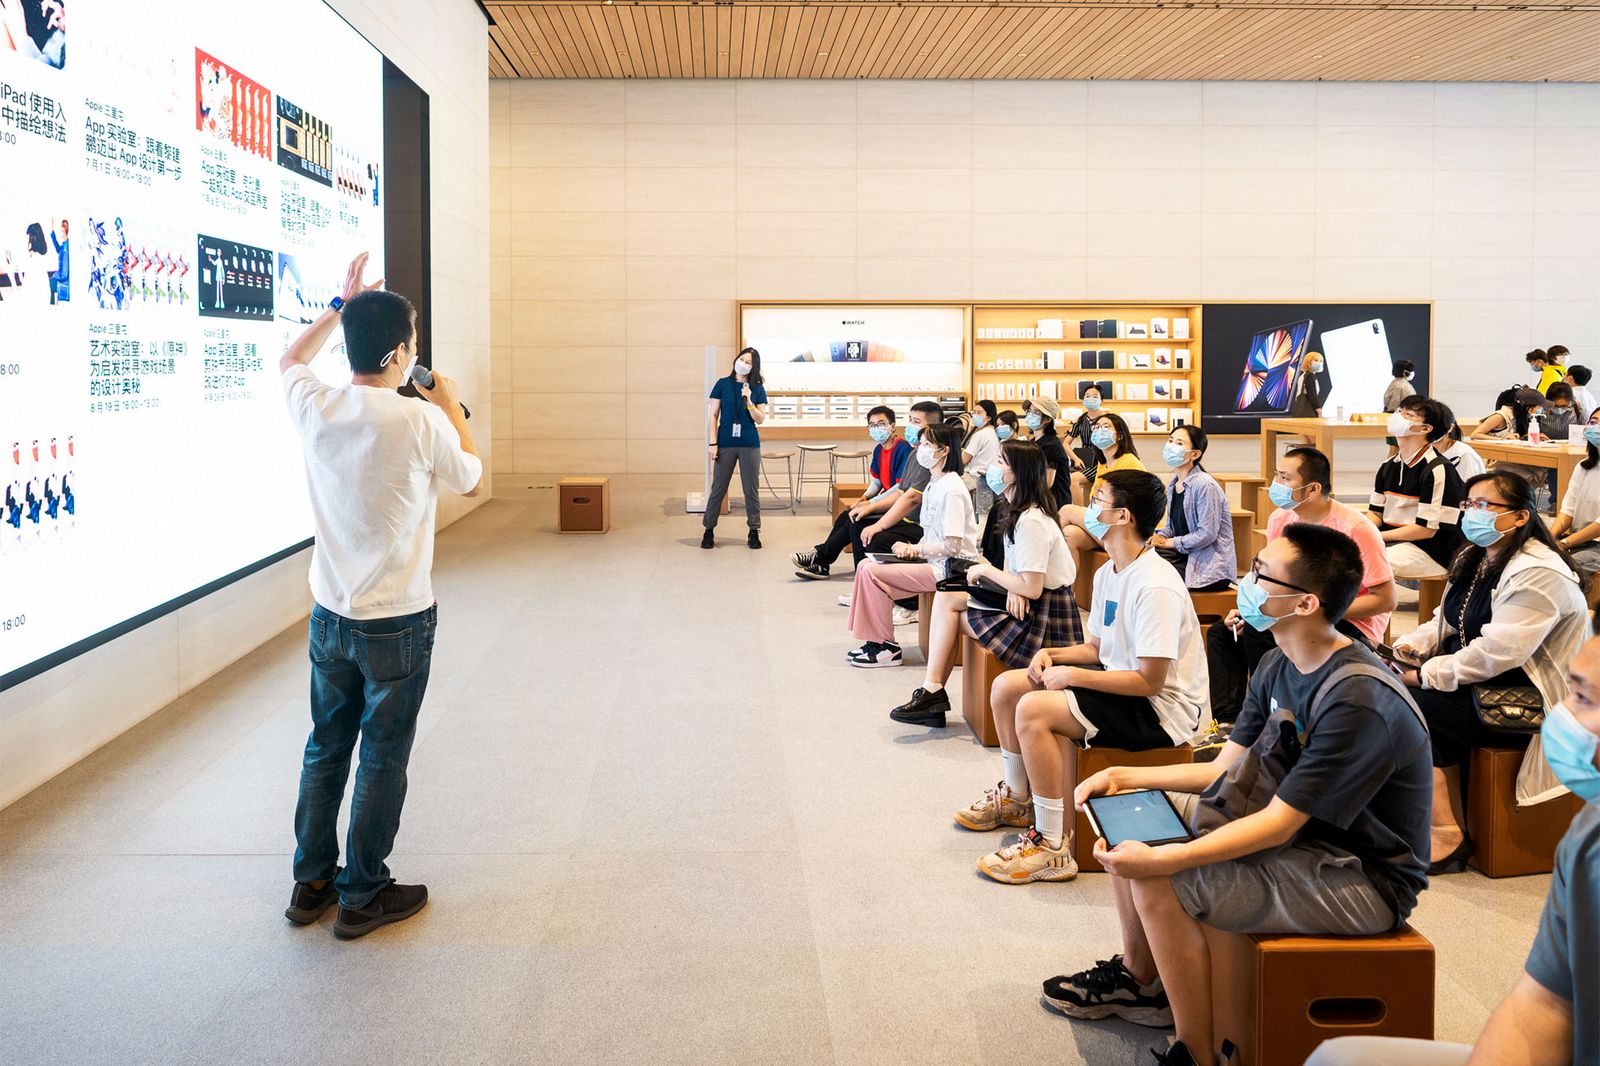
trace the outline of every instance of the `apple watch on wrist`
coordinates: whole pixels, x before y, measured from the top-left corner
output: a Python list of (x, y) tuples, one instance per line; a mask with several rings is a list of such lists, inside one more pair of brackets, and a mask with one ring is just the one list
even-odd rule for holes
[(345, 302), (340, 296), (334, 296), (329, 302), (328, 307), (336, 313), (342, 313), (342, 308)]

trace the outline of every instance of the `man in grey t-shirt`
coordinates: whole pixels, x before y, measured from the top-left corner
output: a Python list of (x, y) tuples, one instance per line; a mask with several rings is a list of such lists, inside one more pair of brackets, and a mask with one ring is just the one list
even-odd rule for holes
[(1569, 699), (1549, 711), (1542, 734), (1545, 755), (1562, 782), (1587, 801), (1560, 844), (1540, 926), (1520, 980), (1492, 1014), (1476, 1046), (1383, 1038), (1351, 1037), (1327, 1042), (1307, 1061), (1307, 1066), (1559, 1066), (1600, 1062), (1600, 930), (1600, 639), (1589, 639), (1569, 664)]

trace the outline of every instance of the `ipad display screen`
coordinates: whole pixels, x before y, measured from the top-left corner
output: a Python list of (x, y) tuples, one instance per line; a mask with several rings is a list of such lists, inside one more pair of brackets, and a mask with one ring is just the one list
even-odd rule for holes
[(1283, 413), (1289, 410), (1305, 350), (1311, 333), (1312, 320), (1306, 319), (1255, 333), (1246, 357), (1242, 378), (1234, 407), (1235, 413), (1250, 414)]

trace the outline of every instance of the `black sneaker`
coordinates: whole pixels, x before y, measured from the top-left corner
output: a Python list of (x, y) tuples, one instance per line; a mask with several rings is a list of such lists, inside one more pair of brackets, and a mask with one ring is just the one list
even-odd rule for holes
[(751, 549), (762, 549), (762, 544), (759, 535), (759, 531), (753, 529), (749, 531), (747, 539), (747, 546)]
[(830, 576), (830, 569), (828, 565), (815, 562), (801, 567), (795, 571), (795, 576), (809, 580), (827, 580)]
[(801, 568), (808, 567), (817, 561), (817, 553), (816, 549), (812, 549), (793, 553), (791, 556), (791, 560), (794, 565)]
[(908, 702), (892, 709), (888, 717), (897, 722), (932, 727), (943, 727), (946, 723), (946, 713), (951, 709), (947, 691), (943, 688), (931, 693), (919, 686)]
[(426, 904), (428, 896), (426, 885), (402, 885), (392, 882), (363, 907), (351, 908), (341, 905), (333, 929), (334, 934), (341, 939), (351, 939), (363, 936), (382, 926), (404, 920), (418, 913)]
[(891, 667), (901, 665), (902, 659), (901, 647), (897, 644), (870, 641), (846, 654), (851, 665), (863, 668)]
[(1111, 959), (1099, 961), (1090, 969), (1073, 975), (1056, 977), (1044, 982), (1044, 995), (1052, 1007), (1071, 1017), (1088, 1020), (1097, 1020), (1115, 1015), (1137, 1024), (1154, 1027), (1169, 1027), (1173, 1025), (1173, 1013), (1159, 978), (1149, 986), (1141, 987), (1123, 963), (1123, 956), (1117, 955)]
[(337, 866), (333, 876), (324, 882), (320, 889), (307, 882), (295, 882), (290, 904), (284, 912), (287, 919), (297, 924), (304, 925), (314, 923), (337, 899), (337, 892), (333, 883), (343, 868)]
[(704, 531), (700, 546), (703, 549), (710, 549), (714, 548), (714, 538), (713, 531), (708, 529)]
[(1182, 1041), (1175, 1041), (1164, 1053), (1151, 1049), (1151, 1053), (1155, 1058), (1158, 1066), (1200, 1066), (1187, 1047)]

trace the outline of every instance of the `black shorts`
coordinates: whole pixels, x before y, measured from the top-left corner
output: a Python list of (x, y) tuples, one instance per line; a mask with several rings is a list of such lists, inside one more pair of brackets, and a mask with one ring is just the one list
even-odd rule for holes
[(1130, 751), (1141, 751), (1176, 746), (1162, 726), (1149, 698), (1105, 693), (1097, 690), (1073, 687), (1067, 690), (1075, 699), (1080, 717), (1094, 727), (1094, 735), (1086, 741), (1086, 746), (1115, 748)]

